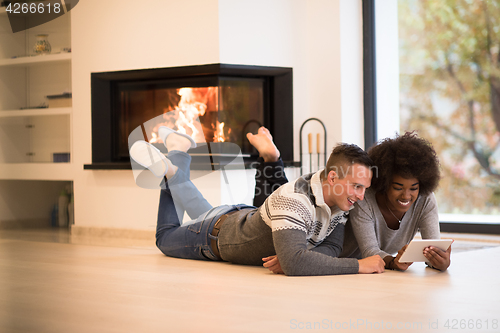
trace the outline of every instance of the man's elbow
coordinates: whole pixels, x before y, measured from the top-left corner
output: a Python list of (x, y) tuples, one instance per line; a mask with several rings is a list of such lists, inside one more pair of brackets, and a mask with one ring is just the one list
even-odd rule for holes
[(295, 270), (291, 269), (293, 270), (283, 270), (285, 275), (288, 276), (303, 276), (308, 275), (301, 270)]
[(302, 276), (307, 275), (304, 270), (303, 265), (300, 265), (300, 263), (292, 262), (293, 263), (288, 263), (284, 265), (282, 263), (281, 267), (283, 271), (286, 276)]

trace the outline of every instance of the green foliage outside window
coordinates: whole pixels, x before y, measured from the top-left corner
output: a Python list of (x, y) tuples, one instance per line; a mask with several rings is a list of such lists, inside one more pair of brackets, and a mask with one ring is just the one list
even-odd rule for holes
[(439, 155), (443, 173), (443, 178), (436, 194), (442, 213), (500, 214), (500, 0), (398, 0), (399, 32), (401, 131), (417, 130), (419, 135), (431, 141)]

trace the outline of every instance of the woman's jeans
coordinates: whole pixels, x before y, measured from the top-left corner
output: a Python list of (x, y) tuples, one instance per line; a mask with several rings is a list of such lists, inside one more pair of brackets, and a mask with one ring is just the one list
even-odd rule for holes
[[(217, 239), (210, 234), (214, 225), (221, 216), (230, 212), (237, 210), (256, 207), (242, 204), (238, 205), (224, 205), (213, 208), (190, 180), (190, 166), (191, 158), (187, 153), (176, 151), (168, 152), (167, 157), (178, 169), (175, 175), (168, 180), (163, 182), (160, 197), (156, 236), (156, 245), (167, 256), (189, 259), (214, 260), (219, 260), (212, 250), (211, 245), (211, 239)], [(266, 191), (277, 188), (279, 183), (282, 184), (288, 182), (283, 172), (259, 172), (259, 167), (256, 176), (256, 189), (262, 198), (263, 193), (269, 195)], [(180, 225), (185, 211), (192, 220)], [(277, 168), (283, 171), (283, 165), (281, 161), (272, 164), (272, 168)], [(261, 179), (265, 173), (267, 179)], [(268, 185), (271, 180), (272, 186)], [(264, 165), (260, 162), (259, 166)]]

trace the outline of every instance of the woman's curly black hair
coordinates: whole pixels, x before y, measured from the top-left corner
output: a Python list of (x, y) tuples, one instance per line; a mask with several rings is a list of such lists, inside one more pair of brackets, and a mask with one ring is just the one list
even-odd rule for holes
[(392, 184), (393, 176), (398, 175), (405, 178), (416, 178), (419, 182), (419, 192), (424, 195), (430, 194), (437, 188), (440, 178), (440, 169), (438, 157), (430, 142), (420, 137), (414, 132), (406, 132), (403, 136), (398, 135), (395, 139), (387, 138), (373, 146), (368, 150), (368, 154), (375, 164), (376, 168), (373, 172), (373, 176), (371, 185), (375, 192), (386, 192)]

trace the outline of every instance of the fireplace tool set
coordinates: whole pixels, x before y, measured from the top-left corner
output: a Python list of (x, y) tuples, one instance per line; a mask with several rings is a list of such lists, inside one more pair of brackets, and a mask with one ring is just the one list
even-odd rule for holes
[[(321, 154), (320, 133), (316, 133), (316, 153), (313, 153), (313, 133), (308, 133), (307, 137), (308, 139), (309, 168), (309, 172), (312, 172), (320, 170), (322, 165), (324, 165), (326, 165), (327, 158), (326, 153), (327, 137), (327, 133), (326, 128), (323, 122), (317, 118), (309, 118), (303, 122), (300, 128), (299, 135), (300, 162), (301, 168), (300, 168), (302, 176), (304, 170), (303, 153), (303, 129), (305, 124), (311, 121), (315, 121), (320, 123), (323, 128), (323, 164), (321, 164), (320, 158)], [(316, 169), (313, 168), (313, 155), (316, 155), (317, 159)]]

